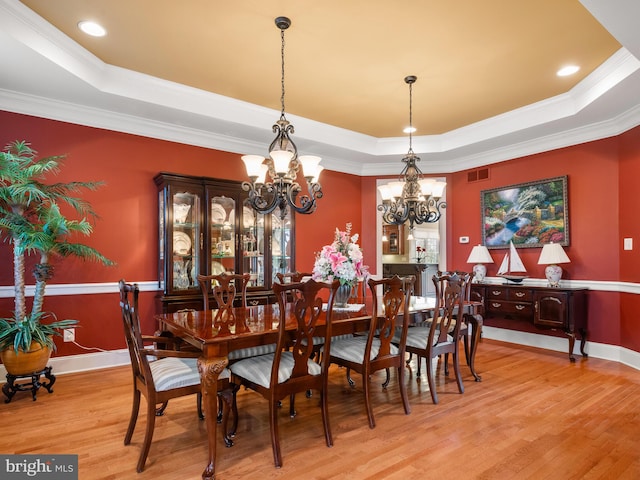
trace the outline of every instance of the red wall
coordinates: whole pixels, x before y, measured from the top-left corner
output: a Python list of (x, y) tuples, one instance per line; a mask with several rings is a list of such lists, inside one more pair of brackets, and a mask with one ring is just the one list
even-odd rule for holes
[[(67, 155), (57, 181), (103, 181), (107, 184), (98, 191), (83, 194), (100, 216), (94, 227), (94, 233), (85, 242), (116, 262), (117, 266), (111, 268), (71, 259), (56, 263), (56, 272), (52, 284), (117, 282), (120, 278), (137, 282), (157, 280), (157, 190), (152, 178), (161, 171), (238, 180), (246, 179), (246, 171), (239, 155), (164, 141), (0, 111), (0, 146), (16, 140), (27, 140), (40, 156)], [(296, 220), (296, 266), (300, 271), (313, 268), (314, 253), (333, 240), (335, 228), (343, 230), (347, 222), (352, 222), (354, 234), (362, 229), (361, 177), (325, 170), (321, 177), (324, 194), (314, 215), (297, 215)], [(48, 296), (45, 301), (45, 311), (54, 311), (59, 318), (76, 318), (81, 324), (76, 336), (78, 343), (104, 349), (124, 348), (124, 344), (117, 292), (108, 295)], [(4, 241), (0, 246), (0, 285), (13, 285), (11, 248)], [(149, 314), (143, 316), (147, 329), (153, 330), (154, 293), (142, 292), (141, 309), (147, 309)], [(12, 299), (0, 299), (0, 316), (11, 316), (14, 306)], [(71, 344), (58, 343), (58, 355), (85, 353)]]
[[(618, 281), (620, 277), (620, 265), (621, 243), (619, 239), (619, 206), (618, 181), (619, 177), (618, 138), (611, 138), (547, 152), (489, 166), (489, 180), (467, 183), (467, 171), (453, 174), (451, 189), (447, 188), (455, 203), (450, 211), (452, 244), (450, 250), (448, 268), (468, 268), (466, 260), (473, 245), (480, 243), (482, 223), (480, 205), (481, 190), (559, 176), (568, 175), (568, 212), (570, 235), (570, 245), (564, 249), (572, 262), (564, 266), (563, 278), (578, 280)], [(621, 345), (620, 328), (619, 293), (592, 291), (589, 296), (589, 338), (597, 342)], [(530, 276), (544, 279), (544, 266), (536, 264), (541, 250), (537, 248), (519, 249), (520, 255)], [(490, 250), (495, 263), (486, 266), (488, 275), (495, 275), (506, 250)], [(457, 240), (461, 236), (469, 236), (470, 244), (459, 244)]]
[[(0, 111), (0, 144), (26, 139), (42, 156), (62, 154), (68, 155), (58, 180), (103, 180), (107, 184), (101, 190), (83, 195), (100, 215), (93, 234), (86, 242), (119, 264), (111, 268), (69, 259), (57, 264), (54, 283), (91, 283), (114, 282), (122, 278), (132, 281), (152, 281), (157, 279), (157, 195), (153, 177), (160, 171), (243, 180), (246, 173), (239, 155)], [(568, 174), (570, 246), (565, 249), (572, 262), (564, 267), (566, 279), (640, 283), (639, 274), (640, 225), (637, 219), (637, 179), (640, 172), (640, 127), (619, 136), (491, 165), (489, 180), (469, 183), (465, 171), (447, 175), (447, 235), (448, 269), (465, 269), (467, 257), (473, 245), (479, 243), (481, 229), (480, 190)], [(365, 259), (375, 274), (376, 248), (376, 178), (323, 171), (322, 180), (324, 194), (314, 215), (296, 217), (296, 267), (303, 272), (312, 269), (315, 252), (333, 239), (333, 232), (351, 221), (354, 233), (360, 233)], [(117, 296), (115, 292), (105, 295), (47, 297), (44, 309), (56, 312), (59, 318), (78, 318), (82, 326), (77, 333), (78, 341), (84, 345), (108, 349), (124, 347)], [(624, 346), (640, 352), (640, 328), (636, 328), (640, 296), (626, 293), (591, 291), (589, 297), (589, 334), (592, 341)], [(11, 251), (7, 243), (0, 243), (0, 285), (13, 285)], [(519, 252), (531, 276), (543, 278), (543, 268), (536, 263), (541, 249), (523, 249)], [(153, 328), (154, 293), (142, 293), (148, 328)], [(495, 263), (488, 266), (488, 275), (495, 275), (504, 250), (491, 250)], [(0, 299), (0, 315), (8, 317), (13, 309), (13, 299)], [(59, 355), (85, 353), (72, 345), (59, 343)], [(622, 237), (632, 237), (636, 242), (635, 251), (622, 251)], [(458, 244), (459, 236), (469, 236), (469, 244)]]
[[(620, 136), (619, 149), (620, 160), (619, 165), (620, 174), (619, 183), (620, 224), (619, 228), (620, 270), (620, 281), (640, 283), (640, 256), (637, 251), (640, 247), (639, 196), (638, 187), (640, 175), (640, 128), (636, 128)], [(640, 330), (638, 326), (638, 313), (640, 309), (640, 295), (626, 294), (621, 294), (620, 313), (621, 311), (620, 325), (621, 345), (636, 351), (640, 351)], [(634, 249), (630, 251), (622, 250), (621, 245), (624, 238), (634, 238)]]

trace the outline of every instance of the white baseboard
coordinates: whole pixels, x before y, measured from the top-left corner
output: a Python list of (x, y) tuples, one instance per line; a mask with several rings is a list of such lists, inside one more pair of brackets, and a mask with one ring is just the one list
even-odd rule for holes
[[(74, 355), (58, 357), (52, 357), (48, 365), (54, 368), (52, 371), (55, 376), (60, 375), (78, 372), (101, 369), (130, 364), (129, 354), (127, 349), (116, 350), (78, 355)], [(0, 363), (0, 374), (3, 382), (6, 378), (6, 369)]]
[[(53, 374), (58, 375), (100, 369), (130, 364), (129, 355), (126, 349), (111, 351), (51, 358), (49, 365), (53, 367)], [(498, 328), (483, 325), (483, 338), (555, 351), (568, 353), (568, 340), (565, 338)], [(585, 351), (591, 357), (618, 362), (640, 371), (640, 353), (618, 346), (604, 344), (586, 341)], [(577, 358), (581, 357), (580, 348), (580, 341), (576, 340), (574, 352)], [(6, 377), (6, 371), (3, 365), (0, 365), (0, 374), (3, 381)]]
[[(568, 339), (566, 338), (518, 331), (488, 326), (484, 325), (482, 331), (483, 338), (492, 339), (522, 345), (561, 352), (568, 352)], [(587, 341), (585, 347), (585, 352), (591, 357), (603, 359), (618, 362), (639, 370), (640, 370), (640, 353), (618, 346), (598, 343)], [(580, 346), (580, 341), (576, 340), (574, 347), (574, 354), (577, 358), (581, 357)]]

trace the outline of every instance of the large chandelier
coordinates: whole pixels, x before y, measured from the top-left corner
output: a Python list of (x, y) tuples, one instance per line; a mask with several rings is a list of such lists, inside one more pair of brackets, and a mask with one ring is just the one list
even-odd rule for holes
[[(258, 212), (265, 214), (273, 212), (278, 206), (283, 219), (286, 214), (289, 206), (296, 212), (302, 214), (309, 214), (314, 212), (316, 208), (316, 199), (324, 196), (318, 179), (323, 167), (319, 165), (321, 158), (316, 156), (298, 156), (297, 147), (291, 139), (290, 134), (294, 133), (294, 127), (285, 118), (285, 72), (284, 55), (285, 41), (284, 32), (292, 24), (288, 17), (277, 17), (274, 22), (281, 32), (281, 113), (280, 118), (272, 128), (276, 137), (270, 145), (268, 159), (258, 155), (246, 155), (241, 157), (246, 166), (250, 182), (243, 182), (242, 186), (244, 190), (249, 192), (249, 202), (252, 208)], [(301, 194), (302, 189), (297, 180), (298, 173), (301, 168), (307, 184), (308, 194)], [(268, 172), (271, 181), (265, 180)]]
[(440, 219), (442, 209), (446, 208), (446, 202), (441, 200), (446, 183), (427, 178), (422, 178), (422, 173), (416, 163), (421, 159), (412, 151), (412, 134), (414, 130), (412, 124), (412, 85), (417, 80), (417, 76), (407, 76), (404, 80), (409, 86), (409, 149), (407, 154), (402, 160), (405, 164), (398, 181), (384, 185), (378, 186), (383, 202), (376, 208), (383, 213), (382, 218), (387, 224), (402, 225), (408, 220), (410, 224), (409, 238), (413, 238), (414, 224), (435, 223)]

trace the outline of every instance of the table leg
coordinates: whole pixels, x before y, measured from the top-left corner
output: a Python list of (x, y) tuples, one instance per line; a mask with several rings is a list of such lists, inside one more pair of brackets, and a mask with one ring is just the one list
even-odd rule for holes
[(483, 379), (475, 372), (475, 356), (480, 337), (482, 332), (483, 318), (480, 314), (472, 314), (467, 317), (472, 327), (472, 337), (470, 340), (470, 350), (469, 367), (473, 376), (474, 376), (476, 382), (479, 382)]
[(215, 473), (216, 441), (217, 425), (217, 412), (218, 408), (217, 397), (217, 382), (219, 375), (228, 364), (228, 358), (224, 357), (211, 358), (201, 357), (198, 360), (198, 369), (201, 377), (202, 393), (202, 399), (207, 431), (209, 456), (208, 463), (202, 474), (202, 480), (213, 480)]

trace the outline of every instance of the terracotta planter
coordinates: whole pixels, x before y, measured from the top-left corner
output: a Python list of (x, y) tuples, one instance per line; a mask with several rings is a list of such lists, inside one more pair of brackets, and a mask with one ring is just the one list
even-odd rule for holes
[(29, 351), (25, 352), (21, 350), (17, 355), (13, 348), (6, 349), (0, 352), (0, 357), (8, 373), (17, 376), (26, 375), (42, 371), (46, 366), (51, 355), (51, 351), (49, 347), (43, 346), (36, 342), (32, 342)]

